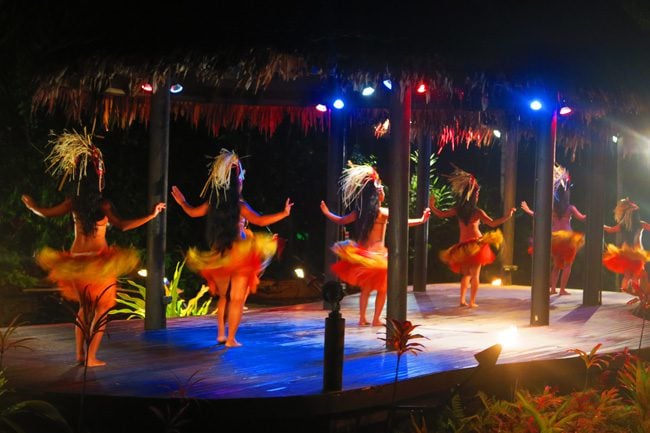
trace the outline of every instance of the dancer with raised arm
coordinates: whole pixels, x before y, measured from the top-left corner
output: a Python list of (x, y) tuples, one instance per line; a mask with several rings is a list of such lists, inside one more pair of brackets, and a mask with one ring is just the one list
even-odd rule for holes
[[(456, 205), (448, 210), (441, 210), (435, 207), (435, 196), (431, 195), (429, 199), (429, 207), (434, 215), (440, 218), (457, 217), (459, 229), (459, 242), (440, 253), (439, 257), (453, 272), (461, 274), (460, 287), (460, 306), (478, 307), (476, 300), (479, 286), (481, 266), (494, 262), (496, 256), (491, 247), (499, 248), (503, 241), (503, 236), (500, 230), (491, 231), (483, 235), (479, 228), (481, 222), (492, 228), (496, 228), (512, 217), (515, 211), (514, 207), (501, 218), (493, 219), (482, 209), (478, 207), (478, 202), (480, 186), (473, 175), (454, 166), (454, 171), (449, 176), (451, 189), (456, 197)], [(471, 288), (469, 305), (467, 304), (466, 293), (468, 288)]]
[[(46, 247), (37, 254), (37, 261), (42, 268), (49, 272), (48, 278), (58, 284), (63, 298), (80, 303), (75, 330), (77, 363), (87, 362), (88, 367), (102, 366), (106, 363), (97, 358), (97, 352), (105, 330), (105, 323), (101, 324), (92, 338), (85, 353), (83, 332), (79, 325), (89, 328), (94, 324), (84, 323), (87, 317), (94, 317), (95, 321), (100, 320), (115, 304), (118, 277), (135, 270), (140, 262), (136, 249), (109, 246), (106, 240), (107, 227), (112, 226), (124, 231), (136, 228), (155, 218), (166, 207), (163, 202), (156, 204), (151, 212), (143, 217), (127, 220), (119, 217), (110, 201), (103, 197), (102, 192), (104, 185), (104, 165), (101, 151), (92, 142), (90, 134), (80, 134), (73, 131), (64, 133), (52, 139), (53, 148), (47, 159), (49, 170), (55, 175), (62, 175), (61, 186), (68, 180), (74, 180), (71, 194), (60, 203), (51, 207), (41, 207), (30, 195), (23, 195), (22, 200), (27, 208), (41, 217), (54, 217), (71, 215), (74, 223), (74, 240), (69, 251), (59, 251)], [(96, 305), (96, 310), (92, 315), (82, 309), (84, 305)]]
[[(550, 278), (551, 285), (549, 294), (557, 294), (557, 283), (560, 279), (560, 290), (559, 295), (570, 295), (566, 288), (577, 252), (584, 246), (584, 233), (573, 231), (571, 224), (572, 216), (581, 221), (586, 220), (586, 215), (582, 214), (575, 206), (570, 203), (570, 176), (565, 168), (556, 164), (554, 168), (554, 172), (551, 237), (551, 252), (553, 263)], [(534, 217), (534, 212), (528, 205), (526, 201), (522, 201), (521, 205), (522, 211)]]
[[(385, 245), (385, 234), (389, 216), (388, 208), (380, 206), (385, 198), (383, 185), (376, 170), (368, 165), (356, 165), (349, 162), (349, 167), (344, 169), (339, 181), (343, 205), (351, 211), (344, 215), (338, 215), (331, 212), (323, 200), (320, 204), (321, 210), (328, 219), (339, 225), (354, 224), (354, 240), (347, 240), (335, 243), (331, 248), (339, 260), (331, 268), (337, 277), (348, 284), (361, 288), (359, 304), (360, 311), (359, 325), (365, 326), (369, 324), (366, 318), (367, 306), (371, 292), (377, 291), (372, 326), (382, 326), (380, 318), (387, 297), (387, 249)], [(409, 227), (421, 224), (428, 220), (430, 213), (429, 209), (425, 209), (421, 218), (407, 220)]]
[(650, 230), (650, 224), (640, 219), (638, 206), (627, 197), (619, 201), (614, 211), (614, 216), (617, 224), (613, 226), (604, 225), (603, 228), (606, 233), (622, 233), (622, 244), (619, 248), (613, 244), (607, 244), (603, 257), (603, 265), (609, 270), (623, 275), (620, 290), (627, 292), (634, 293), (634, 285), (637, 289), (643, 278), (647, 278), (645, 267), (646, 262), (650, 261), (650, 252), (643, 249), (641, 243), (641, 238), (643, 230)]
[[(258, 232), (253, 237), (246, 227), (246, 220), (254, 225), (264, 227), (288, 217), (293, 203), (287, 198), (283, 210), (275, 214), (261, 215), (252, 208), (241, 196), (245, 172), (237, 155), (233, 152), (223, 149), (212, 162), (209, 177), (201, 193), (202, 198), (209, 192), (208, 199), (196, 207), (189, 204), (177, 186), (172, 186), (172, 196), (189, 217), (198, 217), (207, 216), (207, 239), (210, 250), (205, 252), (191, 247), (187, 253), (186, 262), (188, 267), (202, 276), (207, 282), (212, 296), (218, 296), (217, 313), (217, 342), (228, 347), (238, 347), (242, 345), (235, 339), (242, 318), (245, 302), (249, 293), (255, 293), (259, 282), (259, 277), (269, 263), (277, 249), (277, 236)], [(227, 322), (228, 330), (226, 335), (226, 307), (229, 286), (230, 292)]]

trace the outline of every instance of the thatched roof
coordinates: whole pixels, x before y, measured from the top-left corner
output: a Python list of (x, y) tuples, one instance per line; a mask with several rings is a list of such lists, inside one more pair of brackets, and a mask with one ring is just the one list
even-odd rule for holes
[[(252, 23), (238, 41), (227, 37), (237, 24), (226, 12), (217, 29), (208, 34), (201, 17), (195, 16), (203, 38), (197, 39), (172, 26), (168, 34), (149, 29), (153, 38), (161, 37), (155, 46), (133, 44), (133, 38), (120, 35), (107, 39), (119, 47), (111, 50), (106, 43), (96, 43), (77, 52), (68, 52), (39, 77), (33, 99), (33, 110), (62, 108), (69, 117), (80, 123), (98, 118), (106, 127), (127, 127), (135, 122), (148, 122), (149, 98), (139, 87), (146, 82), (160, 86), (167, 78), (184, 83), (185, 92), (172, 96), (172, 115), (197, 127), (202, 125), (215, 135), (224, 127), (250, 126), (270, 135), (286, 116), (305, 129), (327, 129), (330, 117), (313, 109), (318, 97), (329, 94), (336, 88), (356, 102), (347, 106), (355, 117), (381, 118), (387, 106), (385, 93), (364, 101), (358, 94), (368, 83), (380, 90), (383, 79), (389, 78), (400, 88), (424, 83), (428, 90), (424, 95), (413, 94), (414, 128), (426, 127), (436, 135), (436, 142), (441, 146), (462, 143), (490, 144), (489, 126), (508, 128), (519, 122), (525, 130), (526, 120), (521, 98), (535, 89), (558, 95), (578, 109), (569, 122), (562, 123), (559, 142), (574, 151), (594, 137), (585, 133), (585, 127), (593, 128), (594, 119), (632, 118), (648, 112), (649, 99), (632, 80), (619, 80), (609, 73), (606, 60), (590, 62), (579, 58), (579, 48), (558, 47), (554, 53), (522, 30), (520, 39), (502, 38), (500, 60), (491, 60), (491, 55), (498, 51), (479, 40), (473, 51), (468, 51), (467, 35), (458, 46), (457, 58), (450, 57), (450, 47), (440, 43), (445, 35), (440, 27), (444, 19), (432, 13), (428, 19), (436, 17), (438, 26), (425, 27), (426, 16), (403, 16), (400, 11), (392, 28), (389, 17), (383, 17), (381, 22), (348, 23), (341, 21), (320, 39), (305, 17), (299, 24), (303, 37), (284, 29), (289, 20), (275, 24), (260, 17), (250, 18)], [(544, 71), (536, 73), (525, 70), (533, 64), (529, 52), (535, 50), (549, 64)], [(603, 137), (609, 136), (615, 128), (606, 122), (598, 122)], [(440, 4), (450, 16), (462, 17), (454, 7)], [(125, 94), (117, 95), (105, 92), (118, 84)], [(190, 50), (178, 48), (191, 40), (198, 48)], [(580, 35), (580, 42), (588, 43), (590, 35)], [(323, 22), (323, 17), (312, 17), (314, 24)], [(407, 17), (415, 24), (404, 27)], [(194, 24), (188, 19), (186, 31)], [(549, 46), (559, 41), (550, 39)], [(348, 19), (355, 17), (351, 10)]]

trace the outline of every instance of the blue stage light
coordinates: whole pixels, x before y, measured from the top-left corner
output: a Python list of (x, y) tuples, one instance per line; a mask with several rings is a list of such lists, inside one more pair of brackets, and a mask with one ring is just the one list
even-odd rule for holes
[(385, 79), (384, 81), (383, 79), (383, 84), (387, 89), (392, 90), (392, 84), (391, 80), (387, 79)]
[(344, 101), (341, 99), (336, 99), (333, 103), (333, 107), (337, 109), (342, 109), (345, 105)]
[(363, 88), (361, 93), (362, 93), (363, 96), (368, 96), (372, 95), (375, 91), (374, 87), (368, 86), (364, 88)]
[(177, 84), (173, 84), (170, 88), (170, 92), (174, 94), (176, 94), (182, 92), (184, 88), (183, 87), (181, 84), (175, 83)]
[(533, 100), (529, 105), (531, 109), (535, 111), (539, 111), (543, 106), (541, 102), (538, 100)]

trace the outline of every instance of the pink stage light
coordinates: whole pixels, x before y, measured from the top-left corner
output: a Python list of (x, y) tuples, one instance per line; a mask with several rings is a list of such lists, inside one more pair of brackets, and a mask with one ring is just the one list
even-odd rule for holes
[(427, 90), (426, 85), (422, 83), (416, 88), (417, 93), (425, 93)]
[(148, 83), (146, 83), (141, 86), (141, 87), (143, 91), (148, 92), (153, 92), (153, 88), (152, 84)]

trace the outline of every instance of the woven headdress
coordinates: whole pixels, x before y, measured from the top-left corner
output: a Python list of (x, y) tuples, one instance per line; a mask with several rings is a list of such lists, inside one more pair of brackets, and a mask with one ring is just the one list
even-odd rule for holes
[(89, 163), (96, 172), (98, 177), (98, 188), (101, 192), (104, 187), (104, 180), (105, 168), (101, 151), (92, 142), (92, 133), (88, 134), (84, 127), (83, 135), (74, 130), (71, 132), (64, 130), (63, 134), (57, 135), (53, 132), (49, 133), (53, 137), (48, 143), (53, 146), (51, 151), (45, 160), (47, 164), (46, 171), (50, 173), (54, 176), (61, 176), (61, 181), (59, 185), (59, 191), (68, 179), (75, 180), (79, 183), (82, 178), (86, 176)]
[(614, 216), (617, 223), (622, 225), (628, 230), (632, 230), (632, 216), (633, 212), (639, 209), (637, 205), (632, 201), (628, 197), (620, 200), (615, 208), (614, 212)]
[(567, 170), (559, 164), (555, 164), (553, 174), (553, 191), (555, 195), (561, 186), (565, 191), (569, 188), (570, 182), (570, 176)]
[(341, 193), (343, 205), (347, 208), (357, 199), (368, 182), (373, 182), (375, 186), (379, 186), (381, 183), (378, 173), (374, 168), (368, 165), (358, 165), (354, 164), (350, 161), (348, 161), (348, 168), (344, 169), (340, 178), (339, 179), (339, 188)]
[(233, 166), (237, 167), (239, 176), (239, 178), (243, 180), (245, 172), (242, 168), (239, 158), (234, 152), (222, 148), (220, 152), (212, 161), (208, 166), (209, 168), (209, 175), (200, 195), (203, 198), (209, 189), (211, 196), (213, 192), (216, 194), (218, 203), (220, 192), (228, 190), (230, 187), (230, 171)]
[(449, 180), (451, 190), (456, 196), (461, 198), (466, 201), (469, 201), (475, 191), (481, 188), (480, 187), (475, 177), (471, 174), (463, 170), (452, 164), (454, 170), (451, 174), (446, 176)]

